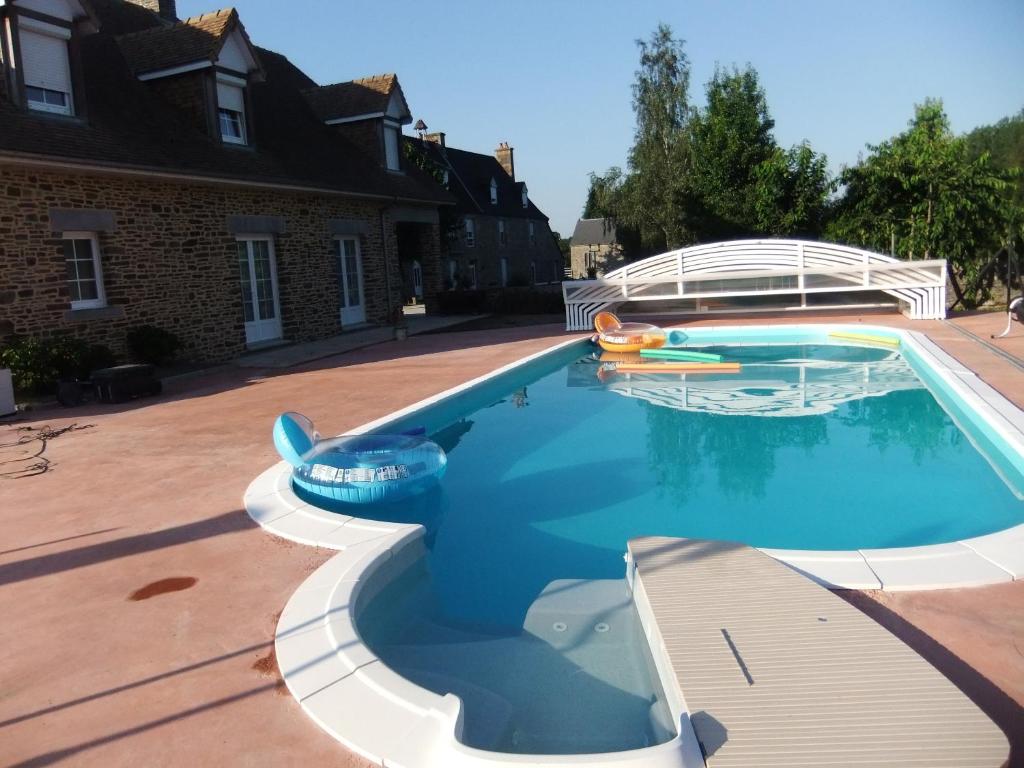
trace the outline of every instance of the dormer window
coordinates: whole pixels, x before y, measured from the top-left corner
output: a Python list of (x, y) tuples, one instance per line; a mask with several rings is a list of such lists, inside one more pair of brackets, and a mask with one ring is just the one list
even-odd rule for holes
[(446, 189), (449, 188), (450, 180), (449, 172), (446, 168), (443, 172), (443, 185)]
[(26, 98), (29, 109), (65, 115), (74, 114), (68, 46), (70, 31), (22, 16), (18, 29)]
[(525, 184), (523, 184), (521, 194), (522, 207), (525, 209), (528, 208), (529, 203), (528, 198), (528, 192), (527, 188)]
[(496, 180), (492, 177), (490, 181), (490, 201), (493, 206), (497, 204), (498, 193)]
[(384, 132), (385, 156), (386, 169), (396, 171), (400, 170), (399, 149), (399, 130), (396, 126), (384, 125)]
[(226, 143), (244, 145), (248, 144), (245, 115), (244, 82), (237, 78), (220, 76), (217, 81), (218, 116), (221, 139)]

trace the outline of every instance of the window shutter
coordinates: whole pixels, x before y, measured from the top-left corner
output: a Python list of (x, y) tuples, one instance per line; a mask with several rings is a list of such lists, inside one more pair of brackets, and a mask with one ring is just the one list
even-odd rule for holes
[(25, 86), (43, 88), (70, 94), (72, 90), (69, 65), (68, 48), (66, 40), (29, 30), (22, 27), (19, 32)]
[(243, 88), (222, 82), (218, 82), (217, 86), (218, 104), (219, 108), (235, 111), (243, 114), (245, 113)]

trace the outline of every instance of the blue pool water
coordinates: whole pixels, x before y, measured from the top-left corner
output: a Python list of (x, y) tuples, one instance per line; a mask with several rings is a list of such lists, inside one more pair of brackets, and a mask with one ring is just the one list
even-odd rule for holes
[(666, 740), (671, 734), (662, 694), (623, 581), (626, 540), (643, 534), (732, 540), (762, 547), (821, 550), (893, 547), (939, 543), (1001, 530), (1024, 520), (1019, 471), (995, 455), (983, 455), (954, 423), (901, 354), (886, 349), (795, 343), (782, 345), (707, 347), (744, 364), (740, 375), (675, 376), (625, 375), (602, 371), (601, 352), (578, 344), (390, 426), (393, 431), (420, 423), (448, 453), (448, 473), (439, 489), (396, 505), (360, 508), (359, 516), (425, 525), (427, 554), (423, 564), (389, 587), (360, 614), (358, 627), (381, 658), (410, 679), (439, 693), (456, 692), (466, 701), (464, 741), (474, 746), (512, 752), (582, 752), (632, 748)]

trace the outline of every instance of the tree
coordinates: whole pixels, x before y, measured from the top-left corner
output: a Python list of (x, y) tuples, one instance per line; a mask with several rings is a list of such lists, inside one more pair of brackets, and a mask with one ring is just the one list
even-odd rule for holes
[(612, 167), (606, 171), (603, 176), (592, 172), (590, 176), (590, 185), (582, 216), (586, 219), (603, 218), (617, 218), (621, 204), (622, 170), (617, 167)]
[(777, 147), (770, 158), (762, 162), (755, 170), (754, 216), (756, 229), (762, 233), (774, 236), (791, 236), (816, 239), (823, 231), (829, 196), (834, 186), (827, 169), (826, 155), (816, 154), (805, 141), (786, 152)]
[(826, 159), (814, 153), (806, 142), (785, 152), (776, 145), (765, 93), (753, 68), (718, 69), (706, 87), (707, 107), (699, 111), (689, 103), (690, 66), (681, 41), (673, 37), (671, 28), (661, 23), (648, 41), (637, 41), (641, 59), (632, 92), (637, 127), (626, 173), (615, 167), (602, 174), (592, 174), (583, 216), (612, 218), (628, 258), (699, 242), (758, 234), (785, 235), (817, 235), (821, 230), (826, 203), (833, 186), (826, 169)]
[(756, 71), (748, 65), (744, 70), (718, 68), (706, 87), (708, 107), (694, 115), (689, 127), (693, 165), (693, 185), (699, 199), (702, 213), (698, 234), (701, 239), (721, 239), (758, 233), (755, 203), (759, 167), (773, 159), (778, 151), (773, 134), (774, 122), (768, 111), (767, 100)]
[(1010, 235), (1007, 239), (1004, 247), (997, 251), (991, 262), (991, 274), (1006, 279), (1009, 272), (1018, 276), (1007, 288), (1009, 301), (1009, 291), (1024, 289), (1024, 261), (1024, 172), (1024, 109), (1016, 115), (1004, 118), (993, 125), (977, 127), (965, 136), (968, 156), (971, 160), (977, 160), (987, 152), (994, 167), (1009, 174), (1013, 183), (1004, 193), (1009, 214), (1008, 228)]
[(684, 42), (673, 37), (671, 27), (660, 23), (649, 41), (636, 40), (640, 51), (640, 65), (633, 88), (633, 105), (636, 116), (634, 144), (629, 154), (629, 175), (620, 186), (619, 219), (637, 229), (645, 246), (656, 248), (674, 248), (693, 241), (693, 236), (681, 206), (687, 174), (687, 124), (692, 111), (689, 102), (690, 64), (683, 48)]
[(834, 210), (834, 219), (828, 230), (830, 238), (892, 253), (902, 258), (945, 258), (956, 302), (970, 308), (987, 298), (986, 267), (992, 253), (1007, 240), (1013, 216), (1005, 194), (1011, 174), (994, 168), (987, 152), (973, 160), (969, 158), (965, 139), (954, 137), (940, 101), (930, 100), (916, 107), (907, 131), (877, 146), (868, 146), (873, 154), (856, 166), (844, 170), (841, 179), (846, 191)]

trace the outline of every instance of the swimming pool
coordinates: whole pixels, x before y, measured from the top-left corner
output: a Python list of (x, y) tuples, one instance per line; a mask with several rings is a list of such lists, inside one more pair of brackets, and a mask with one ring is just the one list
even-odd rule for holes
[(439, 402), (375, 426), (377, 432), (422, 425), (449, 453), (449, 473), (440, 489), (401, 505), (359, 511), (385, 525), (423, 525), (422, 552), (363, 597), (353, 615), (364, 642), (380, 661), (438, 697), (454, 691), (464, 702), (461, 740), (468, 746), (495, 751), (552, 754), (634, 749), (672, 740), (674, 727), (634, 610), (624, 589), (622, 555), (629, 537), (652, 534), (736, 540), (762, 547), (802, 550), (888, 551), (958, 541), (1010, 528), (1024, 520), (1020, 455), (991, 421), (958, 404), (953, 385), (923, 361), (920, 345), (904, 344), (903, 354), (884, 349), (830, 344), (824, 328), (794, 327), (782, 330), (694, 331), (689, 344), (714, 347), (745, 364), (740, 376), (609, 376), (587, 345), (573, 344)]

